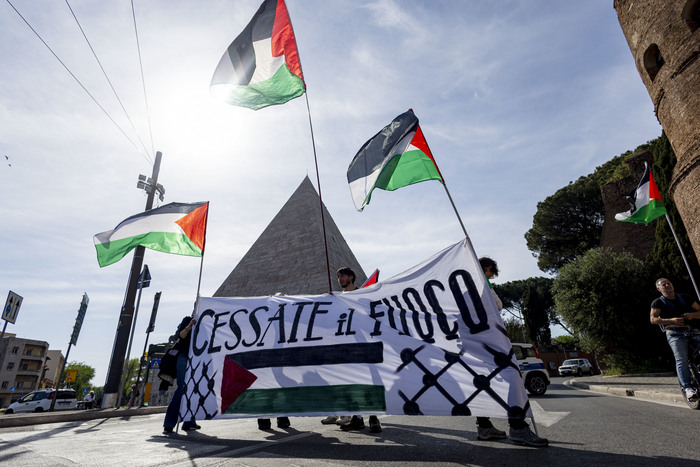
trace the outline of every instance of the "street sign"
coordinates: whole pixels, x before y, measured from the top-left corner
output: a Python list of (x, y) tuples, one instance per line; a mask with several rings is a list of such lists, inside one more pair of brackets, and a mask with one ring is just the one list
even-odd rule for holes
[(153, 369), (159, 369), (161, 360), (159, 359), (152, 359), (151, 361), (150, 368)]
[(89, 298), (86, 293), (84, 293), (73, 330), (70, 341), (70, 344), (75, 345), (77, 344), (77, 341), (89, 302)]
[(82, 392), (84, 393), (84, 394), (88, 392), (89, 389), (87, 388), (83, 388)]
[(7, 299), (4, 307), (2, 313), (2, 319), (13, 324), (15, 323), (18, 314), (23, 298), (19, 295), (11, 291), (9, 291)]
[(10, 392), (14, 392), (16, 391), (16, 387), (11, 387), (10, 390)]
[(154, 297), (154, 300), (152, 312), (149, 322), (149, 325), (146, 331), (147, 334), (154, 331), (155, 323), (156, 318), (160, 299), (161, 295), (162, 292), (157, 292)]
[(139, 276), (137, 284), (137, 289), (139, 289), (146, 288), (150, 286), (151, 277), (148, 266), (144, 264), (144, 268)]
[(77, 378), (78, 370), (66, 370), (65, 382), (75, 382)]

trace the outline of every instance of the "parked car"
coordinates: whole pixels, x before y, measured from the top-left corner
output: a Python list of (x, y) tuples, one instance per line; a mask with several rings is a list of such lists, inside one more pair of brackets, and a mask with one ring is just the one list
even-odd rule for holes
[[(9, 405), (5, 412), (7, 414), (31, 412), (44, 412), (49, 411), (55, 392), (53, 388), (33, 391), (27, 394), (17, 401)], [(54, 409), (57, 410), (73, 410), (77, 408), (77, 400), (75, 391), (72, 389), (59, 389), (57, 398)]]
[(531, 395), (541, 395), (545, 393), (550, 381), (544, 362), (540, 358), (539, 353), (533, 345), (525, 343), (513, 343), (512, 346), (514, 351), (514, 355), (518, 363), (524, 382), (526, 388)]
[(593, 367), (590, 362), (586, 359), (566, 359), (563, 363), (558, 369), (558, 371), (561, 376), (571, 375), (582, 376), (584, 373), (589, 375), (593, 375), (594, 371)]

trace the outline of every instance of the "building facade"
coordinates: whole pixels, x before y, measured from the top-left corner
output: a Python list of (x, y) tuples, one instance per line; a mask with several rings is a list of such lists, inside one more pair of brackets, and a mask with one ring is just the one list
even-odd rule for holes
[(40, 388), (45, 366), (49, 344), (44, 341), (20, 338), (6, 334), (0, 343), (0, 407), (6, 407), (11, 403), (19, 399), (23, 395)]
[(633, 56), (639, 74), (650, 95), (657, 118), (664, 130), (675, 152), (677, 160), (668, 194), (674, 202), (683, 221), (696, 256), (700, 258), (700, 59), (700, 0), (615, 0), (614, 5), (620, 24)]

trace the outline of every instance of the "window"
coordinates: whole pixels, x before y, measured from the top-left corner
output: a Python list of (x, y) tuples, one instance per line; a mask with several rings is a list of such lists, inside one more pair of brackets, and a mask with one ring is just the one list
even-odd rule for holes
[(681, 16), (684, 21), (690, 30), (692, 32), (696, 31), (700, 25), (700, 0), (688, 0), (685, 5), (682, 11)]
[(11, 353), (14, 354), (18, 354), (19, 350), (19, 347), (13, 347)]
[(30, 356), (33, 354), (33, 349), (29, 348), (28, 350), (27, 348), (25, 355)]
[(29, 365), (27, 364), (22, 364), (21, 366), (21, 370), (24, 371), (28, 371)]
[(9, 381), (3, 381), (0, 386), (1, 386), (2, 389), (4, 389), (8, 388), (9, 384)]
[(7, 366), (7, 370), (12, 370), (14, 367), (14, 362), (9, 362)]
[(661, 68), (665, 62), (661, 53), (657, 45), (652, 43), (647, 49), (644, 54), (643, 60), (644, 66), (652, 82), (653, 82), (656, 76)]
[(17, 384), (17, 388), (19, 389), (24, 387), (24, 383), (23, 381), (19, 381)]

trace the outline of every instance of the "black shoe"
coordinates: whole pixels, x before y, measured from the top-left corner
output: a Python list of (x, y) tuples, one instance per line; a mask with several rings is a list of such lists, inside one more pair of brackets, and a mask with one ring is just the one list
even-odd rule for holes
[(259, 431), (260, 430), (267, 430), (271, 429), (271, 423), (270, 419), (257, 419)]
[(369, 429), (370, 433), (380, 433), (382, 430), (381, 425), (377, 417), (378, 416), (373, 415), (369, 417)]
[(290, 421), (289, 421), (288, 417), (277, 417), (277, 427), (283, 429), (289, 428), (291, 425)]
[(200, 428), (202, 427), (195, 423), (190, 423), (192, 424), (183, 424), (182, 428), (184, 431), (195, 430), (202, 429)]
[(362, 416), (352, 416), (351, 420), (347, 423), (340, 426), (341, 429), (345, 431), (356, 430), (360, 430), (366, 428)]
[(173, 432), (173, 428), (171, 427), (164, 427), (163, 432), (163, 434), (172, 434)]

